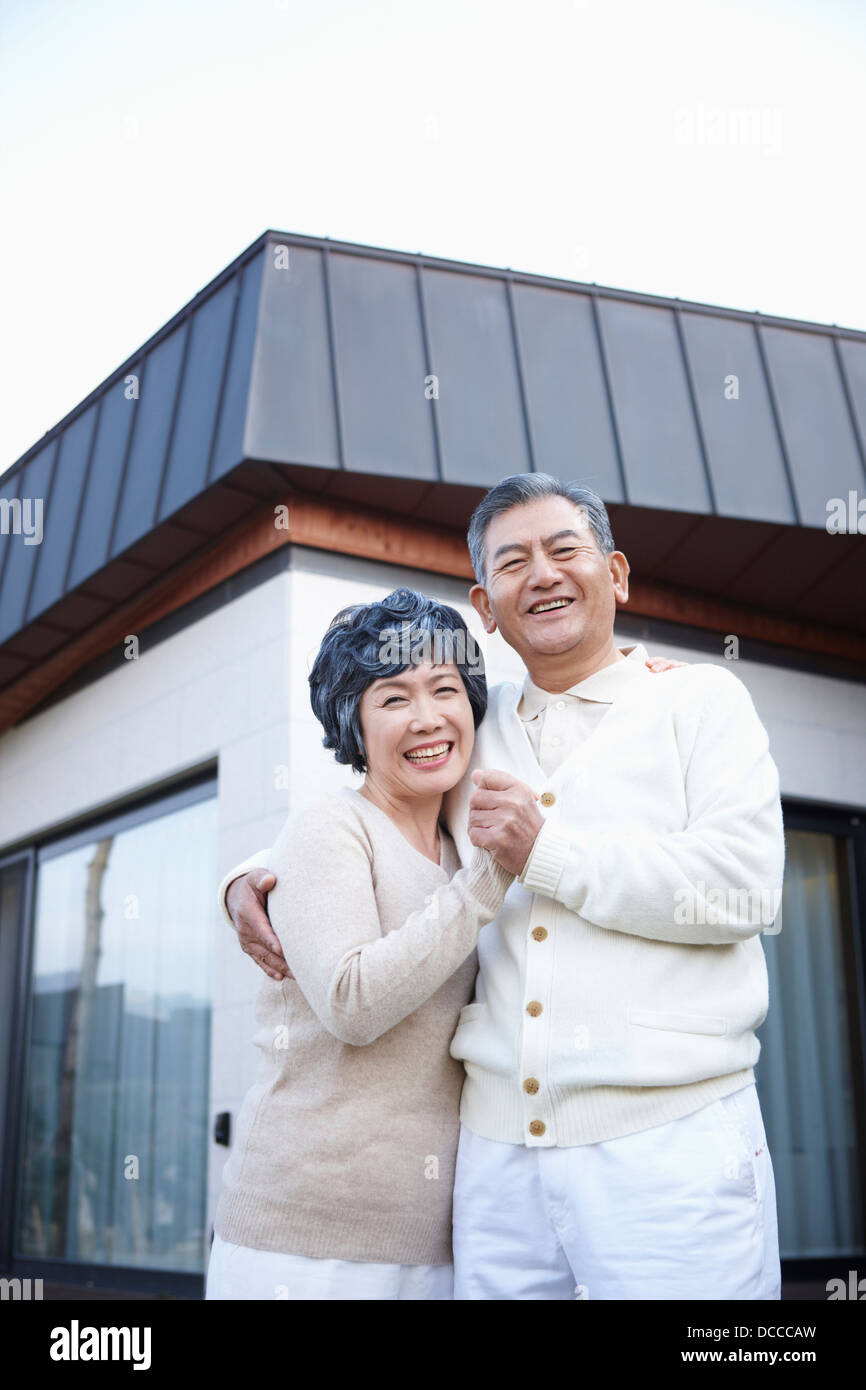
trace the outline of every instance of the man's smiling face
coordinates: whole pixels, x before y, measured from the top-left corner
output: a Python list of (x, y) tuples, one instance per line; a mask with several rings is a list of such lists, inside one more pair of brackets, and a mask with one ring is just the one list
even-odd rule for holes
[(498, 627), (505, 641), (518, 652), (529, 669), (572, 653), (589, 656), (611, 644), (616, 603), (627, 601), (628, 564), (621, 552), (602, 553), (581, 509), (565, 497), (551, 496), (509, 508), (492, 519), (485, 535), (486, 582), (471, 589), (470, 597), (490, 633)]

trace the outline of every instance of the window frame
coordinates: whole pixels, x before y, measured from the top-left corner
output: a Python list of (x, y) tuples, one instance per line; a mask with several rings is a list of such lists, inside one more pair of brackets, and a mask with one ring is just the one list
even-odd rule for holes
[(24, 1092), (23, 1075), (26, 1065), (25, 1041), (29, 1018), (30, 969), (32, 950), (33, 909), (35, 886), (35, 847), (0, 856), (0, 873), (22, 863), (24, 867), (24, 899), (18, 925), (19, 929), (14, 951), (12, 1010), (9, 1025), (10, 1048), (7, 1063), (6, 1103), (3, 1132), (3, 1151), (0, 1155), (0, 1190), (11, 1195), (11, 1200), (0, 1205), (0, 1268), (11, 1271), (11, 1261), (17, 1205), (17, 1182)]

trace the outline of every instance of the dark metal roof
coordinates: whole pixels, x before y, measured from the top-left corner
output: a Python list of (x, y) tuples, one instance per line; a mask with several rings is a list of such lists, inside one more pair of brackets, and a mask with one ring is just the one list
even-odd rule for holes
[[(642, 574), (797, 615), (862, 629), (863, 546), (825, 533), (827, 499), (866, 492), (866, 333), (271, 231), (266, 233), (0, 478), (0, 497), (44, 498), (44, 543), (27, 547), (20, 536), (0, 537), (0, 685), (55, 649), (287, 483), (462, 527), (481, 491), (508, 473), (537, 469), (588, 482), (611, 504), (617, 539)], [(738, 397), (725, 396), (729, 377), (737, 377)], [(129, 397), (129, 376), (138, 377), (138, 397)]]

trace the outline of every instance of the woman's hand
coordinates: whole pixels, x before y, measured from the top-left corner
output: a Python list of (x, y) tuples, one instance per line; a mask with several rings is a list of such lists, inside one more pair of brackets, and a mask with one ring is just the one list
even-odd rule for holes
[(647, 659), (645, 664), (652, 673), (660, 673), (687, 665), (687, 663), (675, 661), (662, 657), (656, 657)]

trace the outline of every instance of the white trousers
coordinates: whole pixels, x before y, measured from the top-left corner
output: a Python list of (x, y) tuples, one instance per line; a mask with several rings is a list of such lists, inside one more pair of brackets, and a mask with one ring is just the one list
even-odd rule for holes
[(779, 1300), (780, 1272), (774, 1177), (755, 1085), (751, 1085), (680, 1119), (619, 1139), (573, 1147), (529, 1147), (488, 1140), (461, 1126), (454, 1191), (454, 1298), (458, 1300)]
[(451, 1300), (453, 1296), (453, 1265), (419, 1266), (312, 1258), (261, 1250), (230, 1243), (215, 1233), (207, 1273), (205, 1300), (304, 1300), (308, 1301), (405, 1300)]

